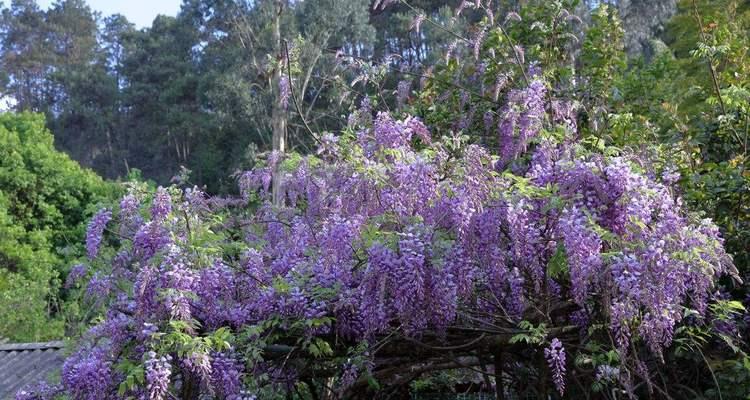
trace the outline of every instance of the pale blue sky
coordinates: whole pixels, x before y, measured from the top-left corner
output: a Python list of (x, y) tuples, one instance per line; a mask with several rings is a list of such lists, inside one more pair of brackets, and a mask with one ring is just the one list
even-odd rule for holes
[[(93, 10), (98, 11), (105, 17), (117, 13), (124, 15), (139, 28), (150, 26), (153, 20), (157, 15), (161, 14), (174, 16), (179, 12), (181, 0), (86, 0), (89, 5)], [(55, 0), (37, 0), (38, 4), (43, 8), (48, 8)]]

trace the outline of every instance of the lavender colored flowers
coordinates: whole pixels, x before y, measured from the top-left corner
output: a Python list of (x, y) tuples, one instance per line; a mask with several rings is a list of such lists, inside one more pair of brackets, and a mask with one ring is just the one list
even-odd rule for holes
[(164, 400), (169, 388), (171, 372), (170, 356), (166, 356), (158, 357), (156, 353), (152, 351), (147, 353), (147, 358), (145, 362), (145, 373), (147, 385), (148, 397), (149, 400)]
[(406, 103), (408, 99), (410, 91), (411, 85), (411, 81), (405, 80), (400, 80), (397, 86), (397, 102), (399, 107), (402, 108)]
[(520, 154), (526, 151), (530, 140), (540, 132), (545, 113), (544, 100), (547, 90), (543, 81), (537, 79), (531, 82), (528, 87), (522, 90), (512, 90), (508, 96), (509, 101), (503, 112), (503, 116), (498, 125), (498, 131), (500, 147), (501, 162), (504, 167)]
[(552, 372), (552, 379), (558, 392), (563, 395), (565, 390), (566, 354), (563, 346), (559, 339), (553, 338), (550, 343), (549, 347), (544, 350), (545, 357), (549, 367)]
[(130, 237), (134, 234), (138, 227), (142, 224), (143, 220), (139, 212), (140, 202), (136, 196), (132, 194), (125, 195), (120, 202), (120, 210), (119, 214), (120, 224), (120, 236)]
[(15, 400), (53, 400), (64, 391), (60, 385), (51, 385), (45, 382), (40, 382), (36, 384), (27, 386), (18, 391), (15, 395)]
[(93, 260), (97, 257), (101, 243), (103, 238), (103, 234), (107, 224), (109, 223), (112, 218), (112, 214), (110, 210), (106, 209), (102, 209), (94, 215), (88, 226), (86, 237), (86, 248), (88, 257)]
[(111, 366), (111, 362), (108, 358), (106, 349), (101, 347), (91, 349), (83, 348), (66, 359), (62, 368), (62, 383), (66, 393), (70, 394), (73, 398), (91, 400), (106, 400), (112, 398), (114, 390), (113, 373)]
[(234, 356), (224, 353), (218, 353), (213, 355), (211, 363), (211, 385), (217, 393), (226, 398), (232, 398), (240, 395), (242, 388), (242, 380), (243, 368), (242, 363), (237, 360)]
[(79, 282), (87, 273), (88, 269), (85, 265), (81, 264), (75, 264), (71, 269), (67, 276), (65, 284), (65, 288), (71, 288)]
[[(245, 380), (253, 390), (286, 390), (300, 376), (302, 366), (318, 373), (318, 357), (326, 371), (341, 372), (335, 389), (344, 392), (367, 372), (380, 374), (373, 343), (403, 340), (405, 354), (416, 340), (451, 340), (457, 332), (469, 332), (461, 343), (483, 343), (470, 335), (493, 325), (515, 330), (521, 321), (535, 321), (552, 304), (571, 304), (545, 323), (608, 328), (611, 334), (623, 364), (634, 361), (631, 355), (648, 350), (657, 357), (672, 342), (687, 304), (705, 314), (717, 277), (734, 269), (714, 223), (693, 219), (668, 187), (632, 168), (628, 159), (583, 153), (573, 144), (541, 134), (548, 117), (544, 107), (545, 83), (535, 77), (529, 87), (509, 92), (509, 103), (500, 114), (484, 114), (487, 127), (498, 128), (502, 146), (494, 156), (484, 147), (463, 142), (461, 136), (434, 137), (421, 119), (380, 113), (372, 120), (370, 109), (357, 116), (353, 135), (327, 140), (329, 158), (291, 157), (282, 188), (287, 202), (282, 208), (272, 204), (267, 177), (283, 154), (271, 153), (267, 166), (239, 175), (242, 198), (217, 211), (197, 191), (158, 188), (149, 207), (128, 197), (122, 201), (120, 224), (133, 222), (129, 216), (143, 216), (109, 262), (111, 269), (93, 272), (87, 286), (88, 297), (107, 307), (102, 323), (86, 332), (82, 348), (67, 360), (63, 375), (63, 388), (73, 399), (119, 399), (115, 392), (125, 377), (111, 366), (124, 360), (142, 360), (147, 383), (138, 394), (150, 399), (164, 399), (168, 389), (188, 376), (199, 383), (201, 396), (227, 398), (243, 397)], [(557, 391), (565, 394), (567, 353), (561, 341), (554, 337), (543, 353)], [(91, 222), (88, 240), (98, 248), (102, 231), (112, 216), (105, 209)], [(174, 359), (146, 352), (156, 341), (164, 340)], [(373, 368), (341, 361), (355, 353)], [(169, 217), (174, 209), (189, 212), (187, 220)], [(70, 273), (71, 283), (86, 273), (81, 266)], [(614, 380), (614, 372), (601, 371), (599, 379)], [(268, 349), (281, 352), (284, 356), (267, 356)], [(465, 106), (474, 108), (467, 94)]]
[(152, 202), (151, 211), (151, 216), (154, 221), (161, 221), (165, 219), (172, 209), (172, 200), (170, 195), (165, 188), (159, 187), (157, 190)]

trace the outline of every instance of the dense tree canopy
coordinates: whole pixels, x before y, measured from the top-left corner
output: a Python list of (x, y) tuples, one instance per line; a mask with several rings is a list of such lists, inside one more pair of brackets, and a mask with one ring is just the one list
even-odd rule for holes
[[(109, 177), (126, 176), (132, 167), (142, 170), (146, 177), (165, 183), (184, 166), (194, 171), (193, 178), (214, 192), (228, 190), (227, 172), (252, 166), (258, 151), (270, 151), (274, 120), (291, 118), (286, 110), (272, 113), (281, 74), (291, 79), (306, 121), (317, 130), (340, 129), (340, 117), (350, 103), (341, 100), (346, 71), (337, 69), (336, 51), (371, 56), (373, 31), (368, 21), (368, 1), (358, 1), (186, 1), (177, 17), (159, 16), (148, 29), (136, 30), (124, 17), (116, 15), (102, 19), (81, 0), (67, 0), (55, 3), (48, 11), (41, 10), (34, 1), (15, 0), (3, 12), (0, 27), (0, 62), (6, 78), (2, 93), (15, 100), (15, 109), (45, 112), (61, 147), (82, 163)], [(302, 134), (302, 122), (292, 117), (288, 127), (292, 148), (308, 148), (314, 140)], [(282, 41), (273, 37), (277, 12), (280, 37), (288, 43), (289, 61)]]
[[(466, 6), (458, 19), (454, 14), (461, 1), (420, 1), (390, 4), (387, 8), (370, 1), (185, 0), (177, 17), (159, 16), (150, 27), (138, 30), (121, 15), (104, 17), (91, 10), (84, 0), (62, 0), (43, 11), (34, 0), (13, 0), (3, 9), (0, 24), (0, 93), (14, 100), (14, 110), (44, 112), (61, 148), (82, 164), (109, 178), (126, 176), (133, 167), (142, 171), (146, 177), (165, 184), (185, 166), (193, 171), (193, 179), (214, 194), (233, 190), (226, 173), (251, 167), (258, 159), (258, 154), (272, 150), (272, 131), (282, 129), (279, 120), (288, 120), (289, 148), (305, 152), (315, 146), (315, 140), (305, 133), (303, 119), (316, 131), (337, 131), (343, 127), (340, 117), (352, 111), (352, 89), (372, 91), (355, 85), (349, 88), (355, 74), (376, 74), (364, 64), (362, 71), (340, 68), (341, 54), (379, 62), (385, 59), (395, 71), (407, 67), (434, 65), (455, 42), (454, 32), (469, 38), (475, 34), (472, 26), (482, 15)], [(649, 20), (647, 2), (622, 2), (617, 6), (633, 20), (630, 25), (641, 40), (675, 8), (665, 0), (665, 12)], [(280, 77), (288, 72), (302, 110), (274, 111)], [(583, 2), (572, 10), (588, 21), (588, 8), (597, 4)], [(525, 2), (508, 2), (495, 11), (499, 14), (521, 7)], [(415, 12), (437, 23), (418, 24), (420, 29), (413, 29)], [(396, 79), (383, 80), (381, 89), (396, 90)], [(273, 37), (277, 14), (281, 41)], [(286, 60), (283, 42), (288, 42), (290, 60)], [(541, 34), (537, 29), (527, 29), (524, 34)]]

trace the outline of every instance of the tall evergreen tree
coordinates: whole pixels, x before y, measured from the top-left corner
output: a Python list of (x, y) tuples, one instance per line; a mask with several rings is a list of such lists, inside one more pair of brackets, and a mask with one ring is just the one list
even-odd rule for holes
[(53, 54), (47, 39), (49, 32), (45, 19), (45, 14), (39, 7), (34, 0), (13, 0), (8, 9), (3, 9), (0, 19), (0, 44), (2, 48), (2, 57), (0, 57), (0, 68), (6, 75), (7, 81), (3, 88), (3, 94), (14, 99), (16, 109), (24, 110), (45, 111), (44, 105), (49, 97), (48, 83), (45, 78), (52, 68), (53, 60)]
[(138, 167), (148, 176), (165, 182), (178, 171), (179, 165), (185, 165), (201, 139), (202, 121), (197, 95), (198, 80), (195, 55), (193, 48), (197, 43), (197, 31), (182, 18), (160, 16), (155, 19), (151, 28), (131, 33), (126, 42), (122, 71), (124, 103), (121, 144), (125, 154), (124, 162), (127, 168)]

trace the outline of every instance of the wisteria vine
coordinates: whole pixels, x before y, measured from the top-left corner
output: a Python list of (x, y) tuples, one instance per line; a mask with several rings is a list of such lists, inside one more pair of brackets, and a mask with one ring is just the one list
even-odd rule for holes
[[(114, 217), (121, 227), (104, 230), (110, 213), (100, 212), (92, 222), (86, 239), (98, 270), (87, 287), (99, 304), (108, 297), (104, 321), (89, 330), (64, 366), (61, 389), (77, 398), (110, 399), (138, 396), (148, 399), (183, 398), (209, 393), (225, 398), (239, 398), (265, 390), (287, 390), (293, 382), (321, 375), (340, 381), (338, 393), (356, 394), (366, 377), (385, 379), (387, 352), (401, 343), (447, 343), (475, 341), (475, 348), (504, 344), (523, 320), (555, 337), (544, 351), (556, 388), (564, 394), (567, 365), (565, 344), (582, 340), (574, 326), (606, 323), (621, 357), (620, 372), (628, 368), (627, 356), (643, 343), (656, 355), (669, 345), (687, 307), (705, 313), (715, 279), (732, 267), (716, 228), (710, 221), (692, 218), (668, 187), (642, 174), (627, 158), (592, 154), (544, 135), (535, 119), (520, 116), (518, 139), (508, 141), (514, 150), (499, 149), (499, 157), (458, 137), (431, 138), (427, 127), (416, 117), (399, 119), (383, 112), (344, 133), (332, 151), (283, 162), (285, 208), (272, 207), (268, 190), (269, 165), (241, 175), (241, 199), (210, 199), (197, 190), (158, 189), (153, 196), (133, 190)], [(508, 155), (520, 154), (530, 141), (536, 141), (532, 157), (505, 173), (502, 168)], [(106, 261), (97, 249), (110, 231), (117, 255)], [(543, 81), (536, 81), (516, 98), (536, 99)], [(77, 267), (75, 275), (91, 274), (91, 268)], [(425, 363), (415, 354), (411, 366)], [(351, 364), (353, 348), (360, 362)], [(301, 359), (319, 359), (314, 365)]]

